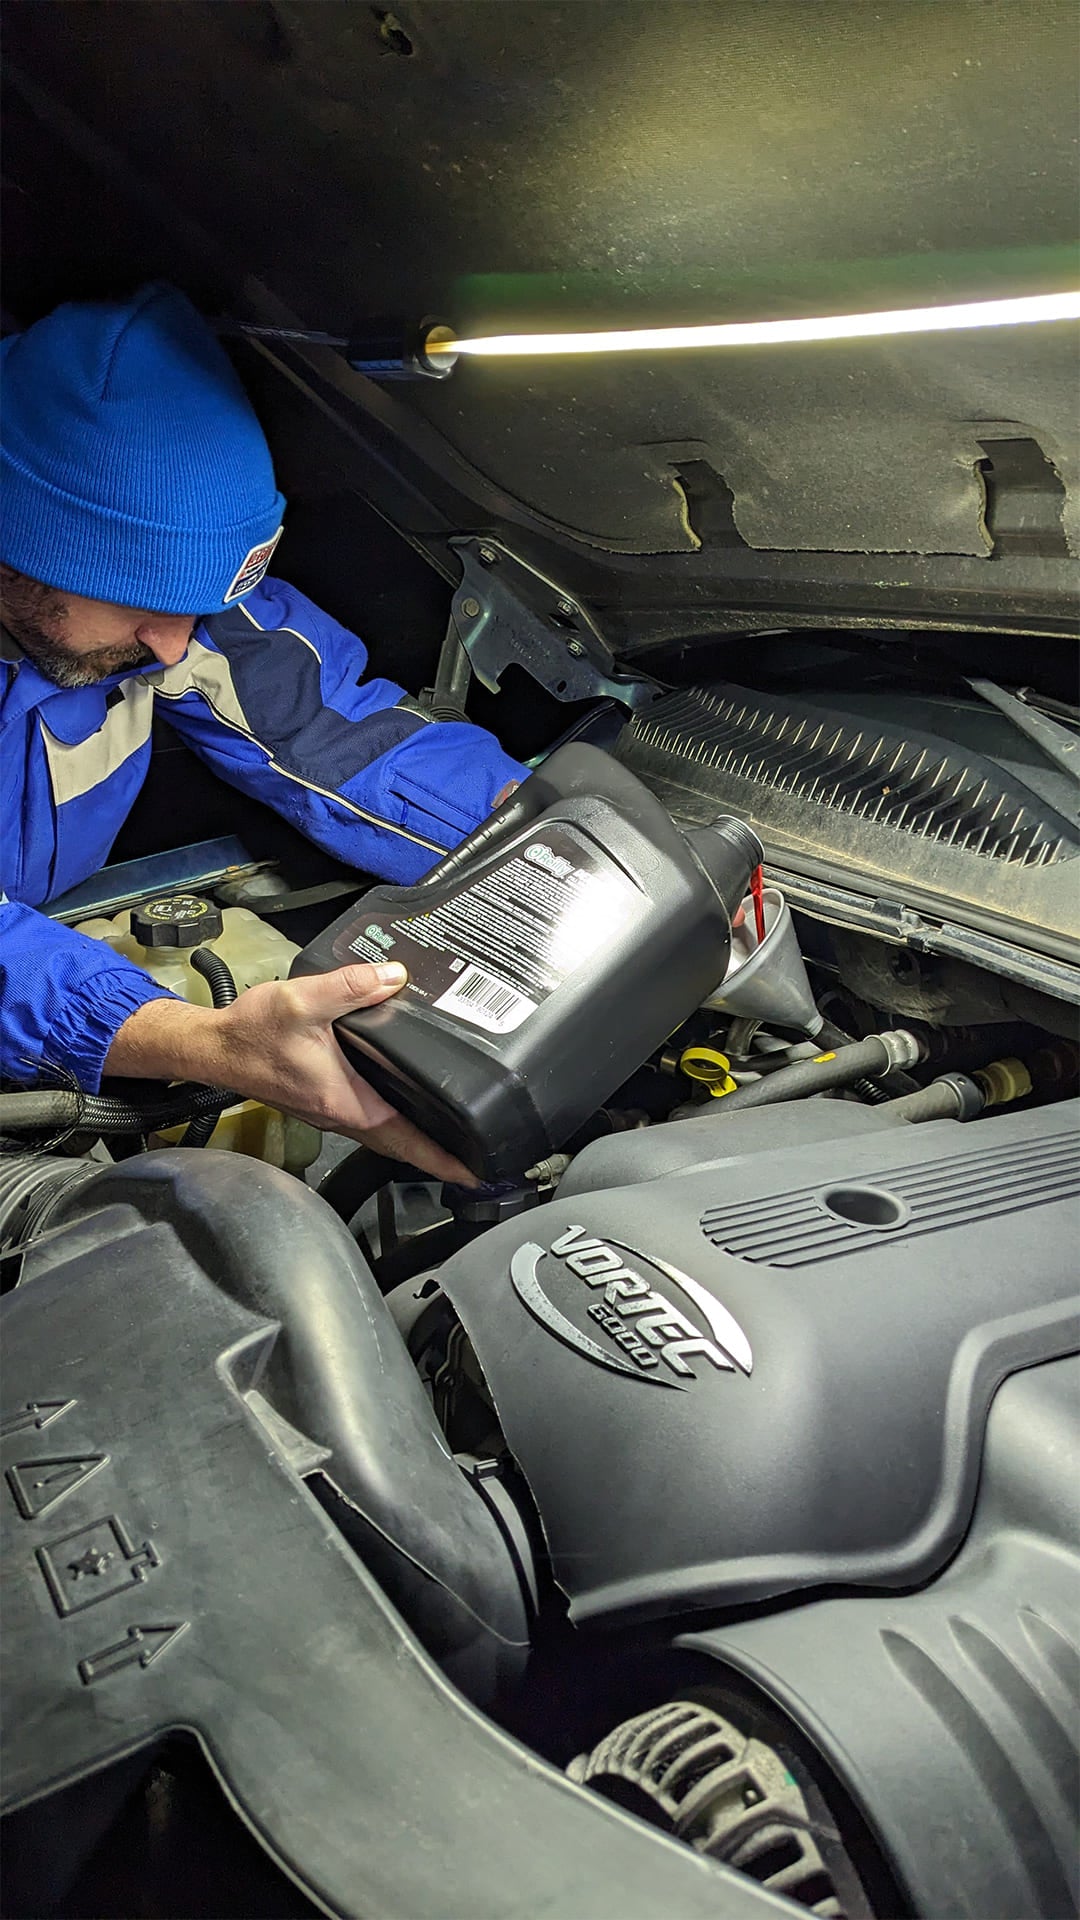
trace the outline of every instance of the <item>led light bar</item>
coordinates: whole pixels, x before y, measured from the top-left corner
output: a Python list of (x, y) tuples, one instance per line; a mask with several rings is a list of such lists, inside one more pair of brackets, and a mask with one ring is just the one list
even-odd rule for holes
[(441, 328), (423, 343), (427, 360), (454, 359), (459, 355), (502, 357), (566, 355), (585, 353), (650, 352), (684, 349), (778, 345), (917, 334), (1080, 319), (1080, 290), (979, 302), (817, 318), (787, 319), (651, 328), (523, 334), (457, 339)]

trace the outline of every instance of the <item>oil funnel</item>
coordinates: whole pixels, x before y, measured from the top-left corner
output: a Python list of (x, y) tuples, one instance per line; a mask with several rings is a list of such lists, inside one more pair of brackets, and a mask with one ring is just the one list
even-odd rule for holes
[(707, 1008), (815, 1035), (824, 1022), (816, 1007), (787, 902), (780, 889), (765, 887), (762, 898), (766, 934), (760, 944), (756, 938), (754, 904), (750, 895), (743, 902), (744, 922), (733, 930), (729, 966), (723, 982), (703, 1003)]

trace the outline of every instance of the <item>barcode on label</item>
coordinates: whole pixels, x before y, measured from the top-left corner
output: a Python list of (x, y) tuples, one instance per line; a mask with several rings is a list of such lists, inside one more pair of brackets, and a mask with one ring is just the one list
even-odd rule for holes
[(491, 1032), (502, 1034), (513, 1032), (536, 1008), (536, 1003), (513, 987), (489, 974), (475, 964), (470, 964), (444, 993), (434, 1002), (434, 1006)]

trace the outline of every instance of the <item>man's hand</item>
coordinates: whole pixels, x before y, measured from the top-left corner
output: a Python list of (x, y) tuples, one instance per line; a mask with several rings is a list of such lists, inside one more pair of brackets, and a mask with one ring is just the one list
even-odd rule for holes
[(476, 1180), (460, 1163), (396, 1111), (353, 1069), (333, 1033), (332, 1022), (347, 1012), (385, 1001), (405, 983), (406, 970), (394, 962), (376, 966), (356, 963), (333, 972), (250, 987), (228, 1008), (212, 1010), (173, 1000), (155, 1000), (138, 1009), (118, 1030), (104, 1064), (107, 1074), (145, 1078), (192, 1079), (236, 1090), (325, 1130), (355, 1138), (379, 1153), (410, 1163), (437, 1178), (474, 1186)]

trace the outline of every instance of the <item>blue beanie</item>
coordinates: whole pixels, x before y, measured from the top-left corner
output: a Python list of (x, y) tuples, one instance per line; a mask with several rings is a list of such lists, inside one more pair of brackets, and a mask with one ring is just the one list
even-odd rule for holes
[(265, 572), (281, 528), (284, 500), (277, 491), (269, 449), (250, 403), (225, 353), (186, 297), (166, 286), (151, 284), (126, 303), (66, 304), (2, 345), (3, 384), (0, 417), (0, 558), (16, 570), (57, 589), (140, 610), (193, 615), (221, 612), (253, 589)]

